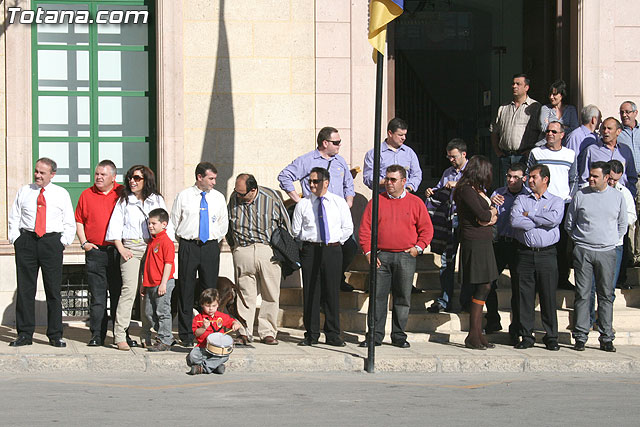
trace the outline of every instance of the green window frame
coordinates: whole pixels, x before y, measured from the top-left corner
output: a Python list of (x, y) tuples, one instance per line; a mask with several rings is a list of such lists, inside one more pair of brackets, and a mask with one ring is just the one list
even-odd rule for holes
[[(68, 190), (75, 206), (81, 192), (94, 183), (93, 171), (100, 159), (100, 150), (109, 145), (121, 148), (121, 159), (113, 159), (118, 167), (118, 183), (129, 167), (135, 164), (144, 164), (156, 171), (157, 155), (156, 97), (155, 72), (155, 1), (148, 0), (31, 0), (31, 9), (88, 9), (90, 17), (94, 21), (99, 10), (124, 10), (146, 8), (148, 15), (147, 23), (131, 23), (119, 25), (117, 32), (124, 42), (117, 44), (117, 35), (109, 41), (109, 34), (98, 28), (105, 24), (89, 23), (79, 32), (77, 24), (61, 36), (63, 44), (54, 37), (47, 41), (45, 36), (39, 42), (39, 24), (33, 22), (31, 30), (32, 78), (32, 157), (34, 165), (37, 159), (53, 151), (62, 144), (67, 150), (68, 169), (58, 166), (58, 174), (64, 178), (55, 182)], [(70, 74), (81, 68), (88, 79), (77, 79), (75, 89), (70, 79), (66, 88), (41, 88), (39, 58), (49, 52), (71, 58), (73, 69), (66, 68), (64, 73)], [(127, 78), (146, 88), (110, 88), (108, 82), (100, 79), (100, 60), (105, 65), (112, 51), (122, 63), (125, 57), (132, 59), (128, 73), (121, 73), (121, 86)], [(62, 99), (66, 97), (67, 125), (48, 125), (40, 123), (42, 109), (48, 108), (49, 114)], [(146, 25), (146, 30), (146, 43), (129, 43), (123, 35), (129, 26)], [(120, 109), (120, 123), (100, 123), (101, 113), (108, 114), (109, 104)], [(140, 77), (131, 72), (139, 65), (146, 66), (146, 83), (140, 83)], [(141, 113), (144, 117), (145, 104), (147, 108), (146, 120), (136, 120)], [(135, 28), (137, 37), (145, 32)], [(86, 36), (86, 40), (73, 40), (71, 36), (81, 38)], [(134, 114), (133, 118), (124, 116), (127, 112)], [(68, 134), (61, 136), (55, 135), (60, 132)]]

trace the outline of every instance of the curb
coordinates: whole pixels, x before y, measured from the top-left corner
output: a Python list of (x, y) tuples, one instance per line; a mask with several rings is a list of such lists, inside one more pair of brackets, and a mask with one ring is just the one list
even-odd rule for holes
[[(640, 361), (632, 358), (605, 359), (601, 358), (535, 357), (519, 357), (497, 356), (484, 357), (472, 356), (432, 356), (430, 357), (403, 357), (391, 359), (377, 359), (375, 366), (377, 372), (452, 373), (596, 373), (640, 373)], [(9, 356), (0, 356), (0, 373), (84, 372), (106, 373), (123, 372), (187, 372), (184, 355), (176, 356), (134, 355), (128, 356), (76, 355), (23, 355)], [(338, 354), (319, 357), (305, 357), (286, 355), (261, 355), (258, 359), (249, 354), (231, 358), (227, 364), (229, 372), (277, 373), (312, 372), (364, 372), (365, 358), (359, 355), (340, 353)]]

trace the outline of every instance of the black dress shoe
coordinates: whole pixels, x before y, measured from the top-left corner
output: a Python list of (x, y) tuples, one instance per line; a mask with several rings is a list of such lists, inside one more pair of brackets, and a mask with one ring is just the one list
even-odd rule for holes
[(97, 347), (102, 345), (102, 340), (98, 337), (92, 337), (88, 343), (87, 345), (93, 347)]
[(555, 340), (550, 340), (545, 343), (545, 345), (546, 349), (552, 351), (559, 351), (560, 349), (560, 348), (557, 341)]
[[(368, 347), (368, 343), (366, 340), (362, 342), (357, 346), (364, 348)], [(381, 346), (381, 343), (377, 342), (376, 341), (375, 346)]]
[(487, 324), (484, 329), (485, 330), (485, 334), (492, 334), (498, 331), (502, 331), (502, 327), (500, 323), (498, 322), (499, 323), (495, 323)]
[(414, 286), (413, 286), (411, 290), (411, 293), (414, 294), (419, 294), (423, 292), (423, 290)]
[(618, 283), (616, 287), (622, 290), (629, 290), (633, 288), (632, 286), (625, 283)]
[(600, 345), (600, 349), (607, 352), (616, 352), (616, 349), (611, 341), (607, 342), (601, 342)]
[(410, 348), (410, 344), (408, 341), (404, 340), (405, 341), (400, 341), (392, 342), (392, 345), (396, 347), (403, 348)]
[(579, 351), (585, 351), (585, 342), (581, 341), (576, 341), (574, 345), (574, 350)]
[(194, 344), (192, 340), (183, 340), (180, 342), (181, 346), (188, 348), (192, 348), (194, 345)]
[(346, 346), (346, 344), (344, 340), (343, 341), (340, 337), (336, 337), (338, 338), (328, 339), (324, 342), (328, 345), (338, 347), (342, 347)]
[(138, 347), (139, 345), (137, 341), (127, 336), (126, 340), (128, 345), (131, 347)]
[(515, 345), (515, 348), (518, 349), (526, 349), (530, 348), (534, 346), (534, 341), (523, 339)]
[(9, 346), (16, 347), (28, 345), (32, 345), (32, 338), (23, 335), (19, 335), (17, 339), (9, 343)]
[(67, 346), (66, 342), (61, 339), (49, 339), (49, 344), (52, 346), (62, 348)]
[(299, 341), (298, 346), (311, 346), (315, 344), (318, 344), (318, 340), (314, 340), (310, 338), (305, 338), (300, 342)]

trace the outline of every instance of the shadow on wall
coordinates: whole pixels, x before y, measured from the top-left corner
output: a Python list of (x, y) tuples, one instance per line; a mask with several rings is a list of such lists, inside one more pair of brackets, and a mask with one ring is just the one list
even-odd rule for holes
[(216, 54), (216, 64), (213, 79), (213, 86), (207, 119), (205, 135), (202, 147), (201, 161), (210, 161), (215, 165), (218, 171), (218, 176), (216, 189), (220, 190), (226, 198), (226, 183), (233, 173), (235, 136), (234, 127), (234, 118), (229, 49), (226, 27), (224, 19), (224, 10), (225, 0), (219, 0), (219, 13), (218, 42)]

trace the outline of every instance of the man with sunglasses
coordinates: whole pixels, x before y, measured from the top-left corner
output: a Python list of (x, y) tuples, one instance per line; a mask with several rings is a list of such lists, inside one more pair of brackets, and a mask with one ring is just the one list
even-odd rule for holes
[[(359, 232), (360, 244), (369, 263), (376, 263), (377, 271), (377, 286), (375, 295), (370, 296), (376, 298), (375, 325), (375, 346), (381, 345), (385, 332), (385, 327), (388, 310), (389, 292), (393, 295), (391, 341), (392, 345), (401, 348), (410, 348), (405, 331), (411, 305), (411, 290), (416, 267), (416, 259), (431, 242), (433, 235), (433, 226), (425, 205), (420, 199), (406, 190), (407, 175), (403, 165), (392, 165), (387, 168), (384, 180), (386, 192), (379, 195), (378, 237), (378, 254), (371, 254), (372, 201), (368, 203), (361, 221)], [(367, 341), (360, 342), (360, 347), (368, 347)]]
[[(408, 126), (406, 122), (399, 118), (394, 118), (388, 123), (387, 132), (387, 138), (381, 143), (380, 162), (380, 181), (379, 185), (383, 190), (385, 185), (384, 176), (388, 166), (398, 164), (404, 167), (407, 172), (406, 188), (413, 193), (418, 189), (422, 179), (422, 173), (417, 156), (413, 150), (405, 144)], [(374, 150), (372, 149), (366, 153), (364, 160), (363, 181), (368, 188), (373, 189), (373, 174)]]
[(297, 345), (310, 346), (318, 343), (320, 332), (320, 308), (321, 304), (325, 316), (324, 329), (326, 344), (341, 347), (346, 345), (341, 337), (338, 291), (341, 273), (335, 266), (342, 265), (342, 254), (341, 245), (353, 235), (353, 224), (349, 207), (344, 199), (328, 191), (330, 180), (329, 170), (315, 166), (310, 172), (309, 177), (310, 194), (296, 205), (292, 220), (293, 235), (302, 241), (301, 257), (303, 285), (303, 319), (305, 330), (305, 338)]
[[(317, 148), (297, 158), (280, 172), (277, 179), (280, 183), (280, 188), (286, 192), (294, 202), (298, 203), (301, 199), (294, 186), (295, 180), (300, 182), (303, 197), (308, 197), (311, 192), (309, 184), (309, 178), (312, 168), (319, 167), (328, 170), (330, 177), (328, 191), (345, 199), (350, 209), (355, 195), (353, 179), (348, 166), (344, 158), (338, 154), (341, 146), (341, 140), (338, 130), (332, 127), (323, 127), (317, 135)], [(342, 291), (351, 292), (354, 288), (346, 282), (344, 274), (357, 252), (357, 243), (353, 237), (345, 242), (342, 247), (343, 253), (342, 269), (343, 277), (340, 287)]]
[[(572, 149), (562, 146), (562, 142), (564, 135), (564, 127), (559, 121), (553, 121), (548, 124), (545, 135), (545, 144), (532, 149), (528, 159), (527, 170), (538, 164), (546, 165), (550, 169), (551, 178), (548, 184), (548, 192), (564, 200), (564, 216), (572, 199), (578, 189), (577, 154)], [(571, 290), (574, 286), (569, 282), (570, 268), (570, 256), (567, 231), (560, 227), (560, 239), (556, 246), (557, 252), (558, 282), (558, 288)]]
[(261, 295), (262, 300), (258, 317), (258, 335), (263, 343), (269, 345), (277, 345), (277, 320), (279, 309), (281, 266), (274, 258), (274, 254), (270, 244), (272, 234), (276, 228), (281, 227), (292, 233), (289, 217), (279, 193), (269, 188), (258, 185), (254, 175), (243, 173), (236, 177), (234, 190), (228, 203), (229, 225), (227, 240), (232, 249), (232, 253), (237, 285), (248, 306), (237, 304), (238, 315), (247, 321), (247, 330), (241, 330), (236, 343), (244, 345), (253, 340), (253, 328), (255, 316), (257, 293)]

